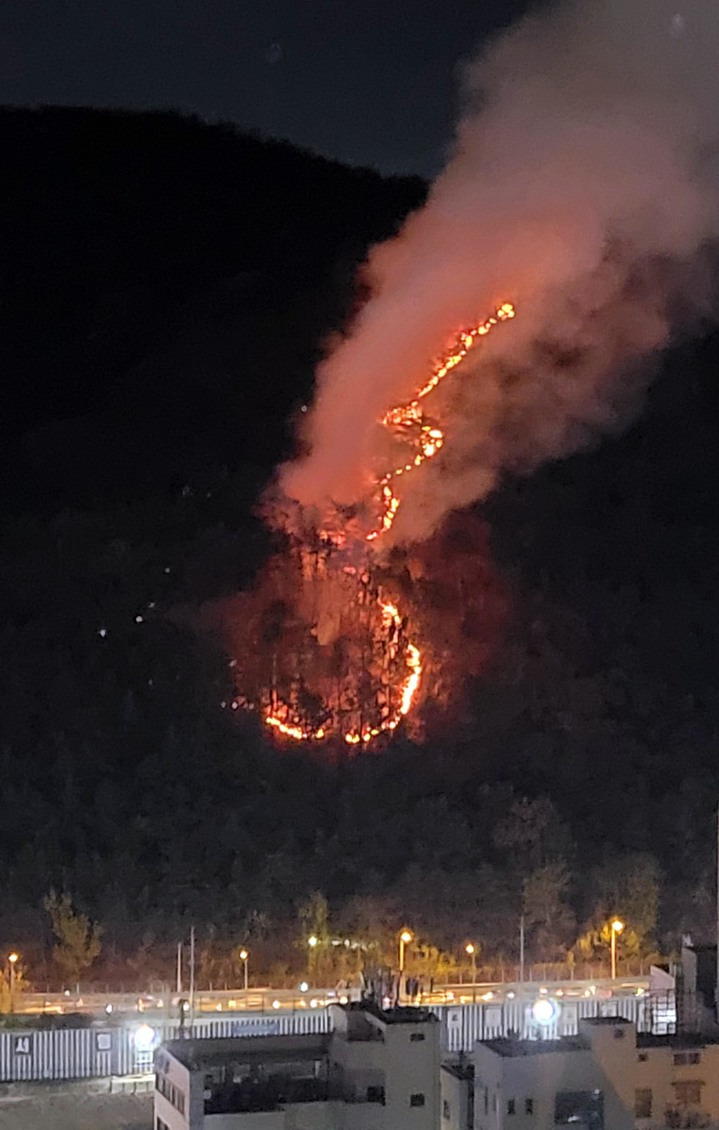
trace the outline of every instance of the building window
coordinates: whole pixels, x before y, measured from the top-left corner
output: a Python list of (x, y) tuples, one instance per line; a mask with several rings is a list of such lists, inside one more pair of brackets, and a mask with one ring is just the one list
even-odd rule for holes
[(450, 1120), (451, 1117), (450, 1106), (449, 1102), (447, 1100), (443, 1100), (443, 1118), (446, 1120)]
[(576, 1126), (576, 1124), (603, 1130), (605, 1125), (604, 1118), (603, 1093), (599, 1090), (577, 1092), (558, 1092), (555, 1097), (555, 1126)]
[(675, 1053), (673, 1056), (673, 1064), (676, 1066), (685, 1065), (687, 1062), (687, 1053)]
[(678, 1105), (685, 1106), (699, 1105), (701, 1101), (701, 1087), (702, 1085), (700, 1081), (689, 1080), (674, 1083), (675, 1099)]
[(516, 1112), (516, 1100), (513, 1098), (507, 1101), (507, 1115), (514, 1115)]
[(416, 1033), (411, 1033), (410, 1038), (410, 1042), (421, 1042), (425, 1040), (425, 1034), (421, 1032), (414, 1032)]
[(533, 1098), (526, 1098), (525, 1101), (525, 1115), (533, 1115), (534, 1111), (534, 1107)]
[(489, 1110), (488, 1095), (488, 1089), (486, 1086), (484, 1089), (484, 1115), (488, 1115)]
[(367, 1087), (366, 1097), (368, 1103), (379, 1103), (384, 1105), (385, 1101), (385, 1090), (384, 1086), (378, 1085), (371, 1085)]
[(693, 1052), (688, 1054), (688, 1064), (699, 1064), (701, 1061), (701, 1054), (698, 1052)]
[(157, 1117), (156, 1122), (156, 1130), (169, 1130), (169, 1128), (165, 1122), (161, 1118)]
[(635, 1097), (634, 1112), (636, 1118), (644, 1118), (648, 1119), (652, 1117), (652, 1090), (647, 1088), (635, 1089)]
[(424, 1093), (414, 1093), (410, 1095), (410, 1107), (423, 1107), (425, 1104), (425, 1097)]
[(166, 1076), (157, 1074), (156, 1077), (156, 1091), (160, 1093), (177, 1110), (184, 1115), (185, 1111), (185, 1097), (184, 1092), (174, 1085)]
[(648, 1058), (648, 1056), (646, 1052), (640, 1052), (638, 1055), (638, 1061), (641, 1062), (647, 1062)]
[(614, 1039), (624, 1039), (625, 1035), (625, 1030), (622, 1028), (614, 1028)]

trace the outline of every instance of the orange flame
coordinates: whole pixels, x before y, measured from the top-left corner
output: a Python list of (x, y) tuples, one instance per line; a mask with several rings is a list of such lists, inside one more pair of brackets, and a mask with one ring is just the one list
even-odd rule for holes
[[(489, 318), (458, 335), (447, 354), (438, 363), (432, 374), (410, 402), (390, 409), (380, 422), (409, 445), (410, 451), (404, 463), (384, 474), (377, 483), (381, 511), (378, 526), (366, 535), (366, 541), (372, 542), (391, 529), (400, 506), (400, 499), (393, 487), (394, 480), (406, 475), (437, 455), (444, 445), (445, 437), (441, 428), (425, 416), (421, 403), (466, 356), (479, 339), (487, 335), (498, 323), (515, 318), (515, 309), (510, 302), (501, 304)], [(422, 653), (414, 642), (407, 640), (404, 645), (405, 676), (395, 696), (395, 704), (387, 708), (384, 717), (375, 724), (351, 729), (343, 734), (344, 742), (351, 746), (366, 745), (381, 734), (393, 732), (411, 710), (417, 698), (423, 671)], [(299, 712), (285, 703), (275, 700), (264, 712), (264, 722), (285, 738), (300, 741), (320, 741), (330, 736), (331, 730), (324, 725), (315, 728), (303, 722)], [(397, 637), (403, 625), (403, 619), (397, 605), (379, 595), (378, 600), (386, 641)], [(336, 547), (341, 546), (346, 538), (341, 530), (323, 530), (320, 535)], [(346, 572), (358, 575), (358, 585), (367, 585), (369, 573), (347, 568)]]
[(393, 480), (413, 470), (435, 456), (444, 445), (444, 434), (440, 428), (428, 421), (422, 410), (420, 402), (436, 388), (452, 369), (460, 364), (479, 338), (487, 335), (496, 324), (515, 318), (515, 309), (511, 303), (505, 302), (485, 321), (459, 334), (448, 353), (438, 364), (432, 375), (409, 403), (390, 409), (383, 418), (382, 425), (409, 442), (415, 453), (409, 461), (386, 473), (380, 480), (378, 484), (382, 510), (378, 527), (365, 536), (371, 542), (391, 529), (400, 505), (400, 500), (392, 488)]

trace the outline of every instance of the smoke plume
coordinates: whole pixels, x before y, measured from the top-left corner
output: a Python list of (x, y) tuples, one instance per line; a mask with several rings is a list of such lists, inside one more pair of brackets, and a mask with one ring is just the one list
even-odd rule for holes
[(588, 0), (557, 5), (514, 26), (464, 69), (465, 110), (458, 125), (452, 154), (422, 210), (409, 217), (398, 237), (373, 249), (365, 269), (372, 293), (348, 336), (337, 345), (319, 369), (315, 402), (306, 420), (306, 454), (280, 472), (280, 489), (310, 513), (363, 501), (387, 466), (387, 440), (377, 423), (388, 409), (411, 398), (448, 340), (505, 300), (516, 304), (517, 319), (496, 329), (435, 394), (447, 441), (439, 457), (406, 479), (391, 539), (406, 542), (425, 539), (449, 511), (486, 496), (504, 472), (527, 472), (544, 461), (577, 451), (625, 424), (637, 410), (651, 370), (650, 359), (682, 324), (707, 311), (710, 275), (703, 268), (706, 246), (719, 233), (719, 178), (715, 159), (719, 128), (719, 5), (716, 0), (686, 0), (679, 15), (668, 0)]

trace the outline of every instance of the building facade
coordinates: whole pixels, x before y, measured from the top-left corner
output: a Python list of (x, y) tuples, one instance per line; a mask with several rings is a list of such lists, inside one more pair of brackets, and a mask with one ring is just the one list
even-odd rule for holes
[(334, 1007), (332, 1032), (298, 1036), (275, 1036), (203, 1040), (189, 1039), (167, 1042), (156, 1053), (155, 1130), (436, 1130), (440, 1124), (440, 1025), (435, 1015), (425, 1009), (399, 1008), (385, 1011), (365, 1002)]
[[(656, 1130), (660, 1128), (719, 1127), (719, 1044), (708, 1036), (638, 1036), (634, 1024), (617, 1017), (598, 1017), (580, 1021), (578, 1036), (553, 1041), (493, 1040), (477, 1044), (473, 1054), (474, 1130), (554, 1130), (562, 1126), (585, 1130)], [(446, 1130), (469, 1130), (466, 1126), (445, 1122)]]

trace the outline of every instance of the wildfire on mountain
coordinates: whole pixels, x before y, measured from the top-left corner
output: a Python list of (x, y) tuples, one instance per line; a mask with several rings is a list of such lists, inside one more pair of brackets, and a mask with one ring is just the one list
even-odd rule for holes
[(390, 564), (378, 562), (377, 545), (391, 529), (401, 504), (401, 489), (408, 476), (438, 454), (447, 440), (444, 427), (425, 413), (424, 402), (451, 371), (459, 367), (473, 346), (497, 325), (515, 317), (514, 307), (505, 301), (485, 320), (461, 332), (410, 401), (389, 410), (381, 420), (402, 460), (378, 476), (365, 511), (376, 514), (369, 530), (336, 507), (317, 530), (295, 524), (286, 553), (273, 558), (243, 610), (244, 659), (238, 664), (241, 689), (237, 704), (255, 711), (278, 739), (308, 743), (339, 740), (351, 747), (365, 747), (380, 737), (391, 735), (409, 716), (435, 679), (441, 651), (424, 634), (431, 618), (423, 615), (405, 571), (400, 582)]

